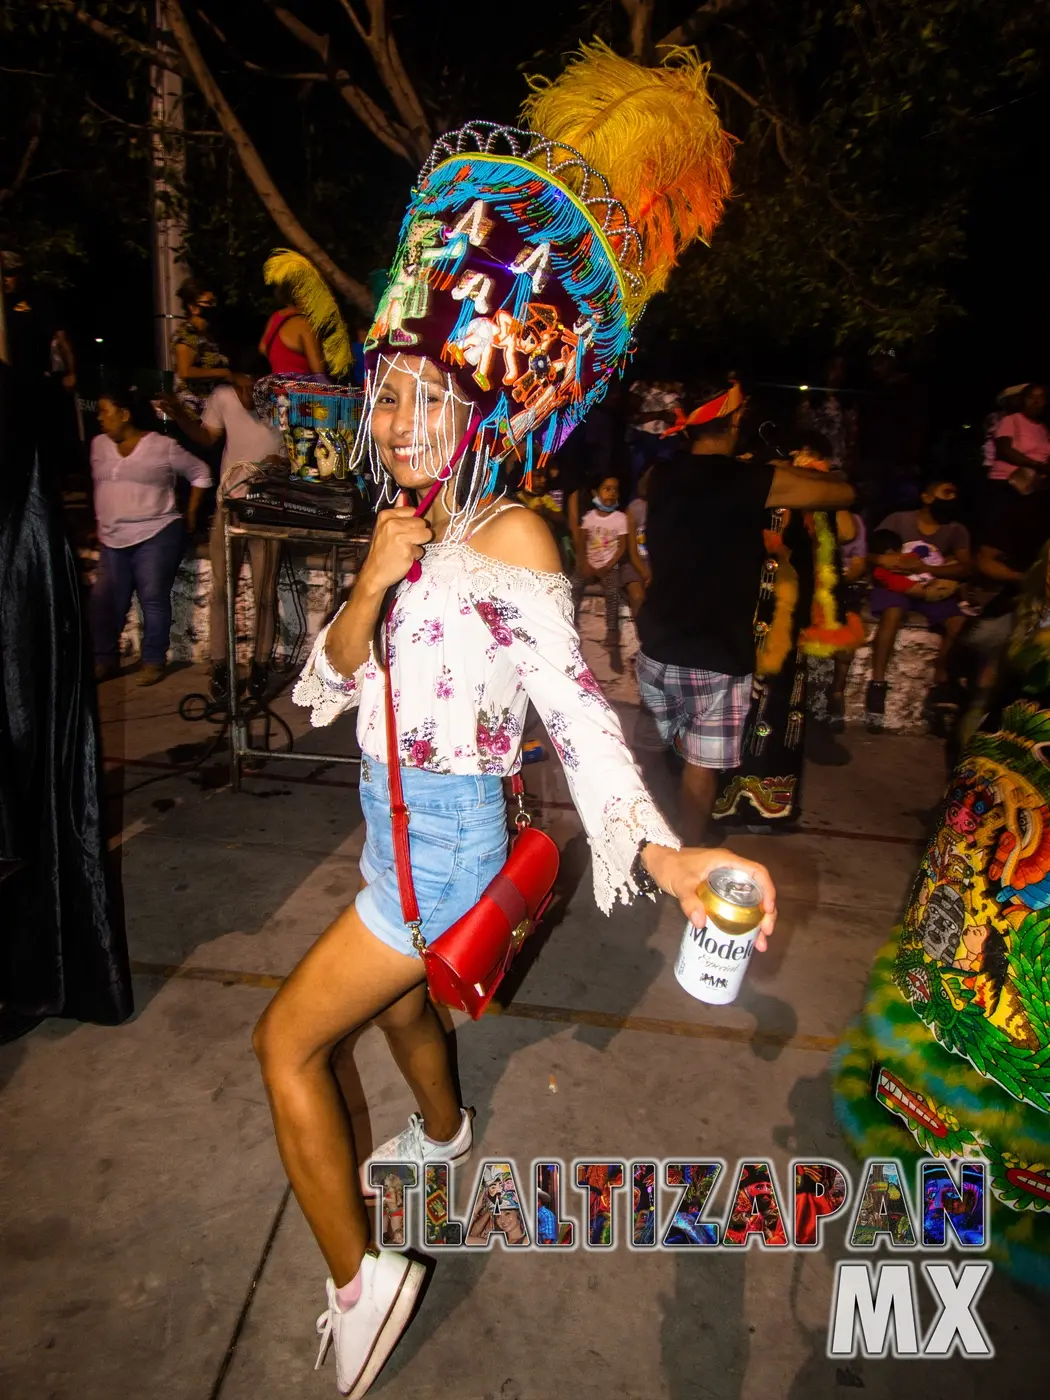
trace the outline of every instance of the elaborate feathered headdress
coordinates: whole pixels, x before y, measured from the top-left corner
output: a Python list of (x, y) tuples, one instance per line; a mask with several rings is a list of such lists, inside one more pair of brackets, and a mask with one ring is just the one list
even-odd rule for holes
[(349, 335), (332, 292), (314, 264), (302, 254), (289, 249), (277, 249), (264, 263), (264, 279), (268, 285), (283, 286), (316, 335), (329, 373), (338, 378), (349, 370), (352, 358)]
[(513, 453), (525, 471), (555, 451), (626, 366), (635, 325), (649, 297), (663, 288), (680, 253), (693, 239), (710, 237), (728, 196), (730, 145), (706, 88), (707, 69), (694, 50), (673, 49), (656, 69), (641, 67), (596, 42), (584, 47), (554, 83), (535, 81), (519, 130), (477, 121), (440, 139), (423, 169), (406, 214), (390, 279), (365, 346), (368, 377), (362, 451), (368, 440), (369, 405), (396, 354), (426, 357), (451, 373), (450, 395), (471, 400), (481, 421), (460, 469), (471, 473), (468, 489), (454, 493), (459, 514), (466, 518), (496, 483), (499, 464)]

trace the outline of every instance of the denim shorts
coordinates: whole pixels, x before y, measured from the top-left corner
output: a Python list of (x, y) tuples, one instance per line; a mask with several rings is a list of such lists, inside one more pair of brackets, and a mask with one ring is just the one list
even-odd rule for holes
[[(508, 840), (506, 805), (501, 778), (495, 775), (442, 775), (414, 768), (402, 768), (402, 784), (409, 815), (410, 860), (423, 937), (428, 943), (449, 928), (473, 906), (506, 861)], [(393, 846), (387, 766), (367, 756), (361, 762), (360, 800), (366, 825), (366, 838), (360, 861), (361, 876), (369, 883), (356, 897), (356, 911), (371, 933), (397, 951), (414, 956), (411, 935), (402, 916)]]

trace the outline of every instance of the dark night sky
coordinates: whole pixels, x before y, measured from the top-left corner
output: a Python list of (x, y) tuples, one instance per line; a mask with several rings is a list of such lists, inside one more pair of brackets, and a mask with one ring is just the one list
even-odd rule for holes
[[(1007, 383), (1047, 375), (1045, 312), (1049, 288), (1043, 224), (1036, 213), (1046, 165), (1042, 145), (1050, 114), (1050, 101), (1043, 90), (1002, 113), (998, 161), (970, 211), (967, 261), (952, 269), (953, 286), (969, 315), (943, 330), (925, 350), (922, 372), (931, 389), (931, 405), (940, 420), (959, 423), (982, 413), (988, 398)], [(306, 224), (326, 243), (325, 208), (302, 209), (297, 190), (320, 177), (347, 189), (361, 228), (339, 230), (354, 247), (353, 271), (359, 276), (388, 257), (412, 176), (409, 167), (383, 151), (334, 97), (304, 103), (293, 84), (284, 89), (227, 76), (227, 91)], [(544, 35), (565, 35), (573, 13), (554, 0), (534, 0), (525, 18), (517, 11), (503, 42), (486, 42), (484, 64), (469, 29), (436, 22), (434, 8), (403, 0), (396, 26), (404, 57), (453, 125), (471, 116), (512, 121), (526, 91), (521, 58), (542, 47)], [(127, 363), (148, 361), (151, 347), (149, 266), (125, 254), (101, 210), (81, 225), (90, 254), (89, 270), (69, 296), (70, 311), (88, 357), (98, 352), (93, 337), (102, 335), (106, 359), (116, 350)], [(818, 381), (826, 346), (801, 347), (788, 357), (756, 343), (751, 349), (752, 370), (764, 377)], [(254, 37), (253, 57), (269, 51), (271, 61), (309, 66), (305, 53), (291, 52), (276, 25)], [(261, 221), (258, 265), (281, 237)], [(555, 71), (555, 56), (545, 52), (524, 66)], [(659, 30), (693, 6), (666, 7)], [(580, 16), (579, 37), (593, 31), (595, 11)], [(234, 309), (234, 323), (251, 331), (256, 319)], [(852, 368), (855, 382), (866, 368), (862, 360)], [(322, 118), (310, 130), (310, 115)]]

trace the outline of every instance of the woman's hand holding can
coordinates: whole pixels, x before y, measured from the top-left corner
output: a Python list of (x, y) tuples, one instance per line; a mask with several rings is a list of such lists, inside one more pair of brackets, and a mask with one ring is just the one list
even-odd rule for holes
[(676, 851), (667, 847), (648, 845), (643, 852), (643, 860), (651, 876), (663, 890), (677, 898), (683, 911), (695, 927), (702, 928), (706, 921), (706, 912), (698, 890), (716, 867), (730, 866), (751, 876), (761, 890), (763, 915), (754, 946), (760, 951), (766, 950), (768, 937), (773, 931), (777, 916), (775, 887), (767, 869), (761, 864), (741, 858), (724, 849), (686, 848)]

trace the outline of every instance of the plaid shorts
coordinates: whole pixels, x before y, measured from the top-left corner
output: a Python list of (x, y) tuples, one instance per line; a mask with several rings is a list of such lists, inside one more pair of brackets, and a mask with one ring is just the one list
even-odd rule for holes
[(642, 705), (652, 714), (664, 742), (675, 749), (689, 763), (706, 768), (730, 770), (740, 765), (744, 727), (750, 705), (751, 675), (727, 676), (719, 673), (656, 662), (639, 651), (634, 662)]

